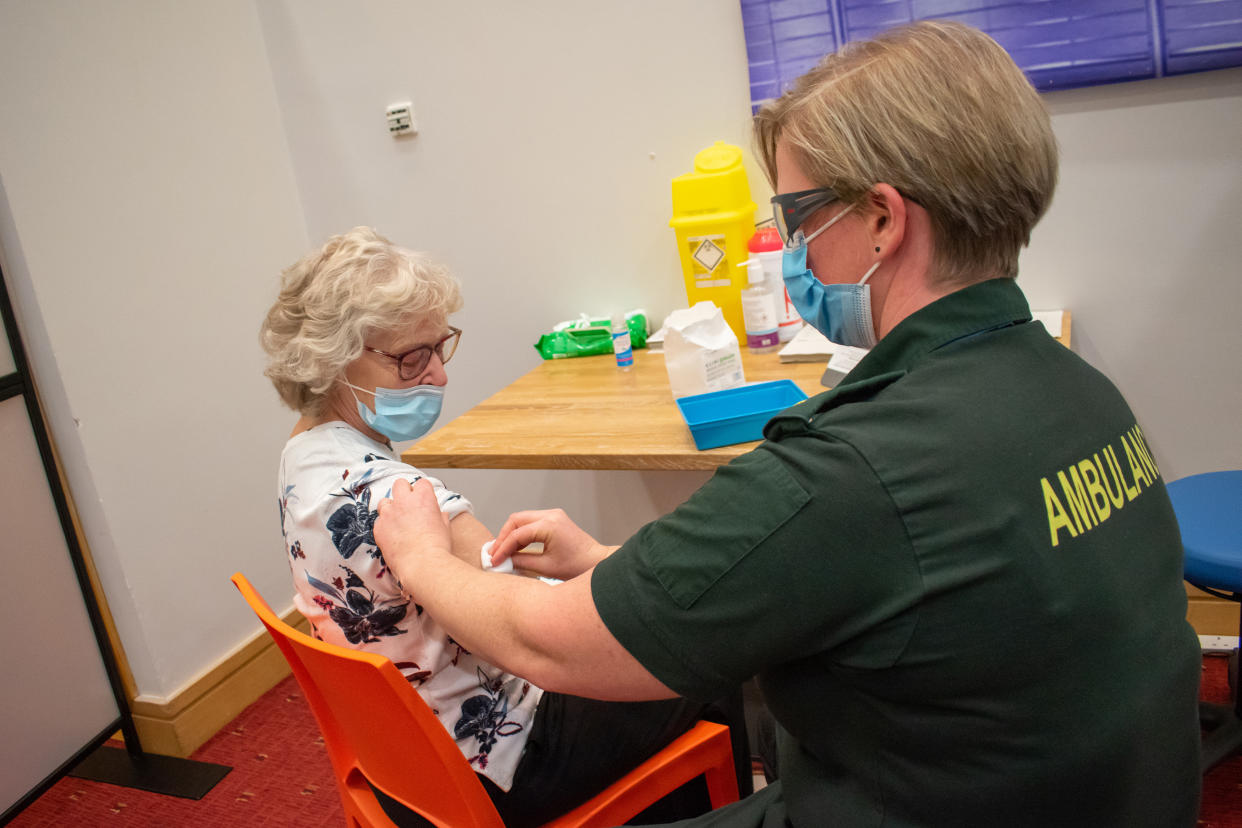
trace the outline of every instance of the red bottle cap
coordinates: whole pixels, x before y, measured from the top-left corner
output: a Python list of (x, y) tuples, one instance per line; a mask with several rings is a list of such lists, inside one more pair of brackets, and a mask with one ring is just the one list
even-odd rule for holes
[(765, 227), (757, 230), (748, 243), (748, 249), (751, 253), (777, 251), (784, 249), (778, 231), (773, 227)]

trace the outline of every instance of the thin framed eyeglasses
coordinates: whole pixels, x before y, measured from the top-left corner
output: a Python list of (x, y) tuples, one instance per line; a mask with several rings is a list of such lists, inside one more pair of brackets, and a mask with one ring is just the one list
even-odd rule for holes
[(783, 242), (787, 244), (803, 222), (819, 209), (840, 199), (839, 195), (831, 188), (816, 188), (773, 196), (771, 200), (775, 225)]
[(400, 354), (394, 354), (364, 345), (365, 350), (397, 361), (399, 375), (402, 380), (408, 381), (418, 378), (426, 368), (433, 352), (438, 356), (442, 364), (446, 364), (452, 357), (459, 343), (462, 331), (455, 327), (449, 326), (450, 332), (433, 345), (422, 345)]

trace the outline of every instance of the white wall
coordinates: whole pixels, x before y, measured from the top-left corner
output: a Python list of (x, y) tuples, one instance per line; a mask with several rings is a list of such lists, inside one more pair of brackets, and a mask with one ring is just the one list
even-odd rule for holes
[(1021, 282), (1035, 305), (1066, 307), (1073, 312), (1075, 350), (1118, 384), (1136, 412), (1167, 481), (1200, 472), (1242, 468), (1242, 194), (1242, 68), (1148, 81), (1068, 91), (1047, 95), (1062, 153), (1061, 180), (1051, 211), (1037, 229), (1022, 262)]
[[(532, 345), (555, 322), (589, 312), (645, 306), (658, 321), (686, 300), (670, 228), (670, 180), (692, 169), (693, 154), (716, 139), (749, 146), (748, 80), (739, 4), (717, 0), (604, 4), (557, 0), (528, 3), (307, 3), (294, 0), (262, 0), (259, 7), (310, 236), (316, 240), (358, 224), (371, 224), (402, 244), (426, 249), (450, 264), (463, 283), (465, 306), (456, 323), (466, 331), (451, 368), (444, 416), (455, 416), (534, 367), (540, 360)], [(560, 505), (600, 535), (619, 539), (686, 497), (707, 476), (632, 472), (444, 472), (441, 477), (470, 496), (484, 522), (496, 529), (514, 507)], [(412, 100), (420, 135), (393, 140), (382, 117), (388, 103)], [(625, 412), (609, 412), (620, 429)]]
[[(695, 151), (718, 138), (748, 146), (747, 78), (739, 8), (732, 0), (492, 3), (294, 0), (234, 0), (205, 6), (132, 1), (98, 5), (0, 0), (0, 163), (28, 273), (20, 308), (60, 441), (139, 687), (153, 697), (173, 693), (255, 628), (225, 579), (242, 567), (277, 604), (290, 590), (277, 527), (273, 478), (279, 447), (292, 421), (263, 378), (255, 334), (282, 268), (330, 233), (369, 223), (403, 244), (428, 249), (452, 266), (465, 285), (464, 342), (452, 365), (446, 417), (460, 413), (538, 363), (531, 343), (553, 322), (584, 312), (644, 305), (656, 320), (684, 301), (669, 217), (669, 180), (689, 169)], [(1072, 309), (1076, 349), (1117, 381), (1131, 400), (1169, 478), (1242, 464), (1237, 418), (1241, 380), (1230, 313), (1240, 305), (1236, 262), (1242, 261), (1242, 73), (1230, 71), (1049, 95), (1064, 153), (1060, 193), (1023, 263), (1022, 283), (1036, 306)], [(603, 540), (614, 541), (678, 502), (706, 477), (693, 473), (443, 471), (445, 481), (466, 493), (494, 529), (513, 508), (560, 504)], [(384, 130), (384, 106), (411, 99), (422, 134), (395, 141)], [(755, 201), (764, 203), (769, 192), (752, 164)], [(75, 106), (85, 108), (85, 129), (75, 127)]]
[(256, 13), (252, 3), (5, 1), (0, 10), (0, 169), (17, 240), (5, 249), (32, 364), (139, 691), (158, 698), (175, 691), (248, 635), (256, 625), (226, 579), (232, 570), (244, 567), (272, 591), (282, 584), (271, 449), (288, 429), (274, 411), (255, 333), (276, 272), (308, 244)]

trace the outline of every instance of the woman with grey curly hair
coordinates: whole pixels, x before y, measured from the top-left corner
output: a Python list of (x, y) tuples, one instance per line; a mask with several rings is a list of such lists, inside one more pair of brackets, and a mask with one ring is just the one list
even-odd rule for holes
[[(375, 374), (377, 379), (391, 379), (383, 369), (392, 365), (392, 349), (402, 347), (405, 339), (423, 341), (433, 336), (433, 347), (397, 353), (402, 382), (418, 379), (441, 388), (444, 383), (443, 364), (452, 355), (461, 332), (446, 325), (448, 316), (462, 307), (458, 284), (447, 270), (423, 254), (398, 248), (369, 228), (360, 227), (330, 239), (322, 248), (309, 254), (284, 272), (279, 298), (268, 313), (260, 337), (270, 359), (265, 372), (287, 405), (312, 421), (333, 413), (379, 440), (356, 407), (350, 393), (336, 381), (351, 367), (364, 374)], [(386, 339), (387, 350), (363, 342), (369, 333), (375, 332), (375, 343)], [(393, 439), (412, 439), (411, 426)], [(430, 358), (433, 349), (441, 359), (438, 369)], [(357, 362), (365, 352), (379, 356)], [(428, 370), (434, 375), (418, 376)]]
[[(726, 717), (718, 708), (679, 700), (639, 704), (607, 703), (547, 692), (462, 648), (416, 601), (388, 567), (372, 533), (379, 505), (398, 481), (429, 480), (441, 512), (448, 516), (454, 554), (477, 569), (492, 567), (485, 551), (493, 535), (473, 516), (470, 501), (400, 460), (390, 442), (417, 439), (434, 425), (448, 378), (445, 368), (463, 334), (447, 320), (462, 304), (458, 283), (447, 270), (421, 253), (399, 248), (370, 228), (359, 227), (331, 239), (283, 272), (279, 295), (263, 322), (260, 338), (269, 358), (266, 371), (284, 403), (301, 414), (281, 456), (278, 493), (286, 553), (296, 588), (294, 602), (321, 640), (388, 656), (419, 691), (475, 769), (507, 826), (540, 824), (580, 803), (647, 758), (705, 715), (728, 720), (742, 739), (739, 760), (746, 755), (739, 701)], [(710, 808), (704, 791), (688, 790), (659, 805), (658, 818), (688, 817)], [(400, 824), (419, 824), (410, 811), (376, 791), (381, 803)], [(738, 778), (749, 782), (748, 768)]]

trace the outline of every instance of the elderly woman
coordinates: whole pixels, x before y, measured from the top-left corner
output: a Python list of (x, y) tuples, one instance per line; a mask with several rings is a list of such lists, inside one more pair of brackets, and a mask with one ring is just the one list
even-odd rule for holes
[[(437, 417), (447, 380), (446, 367), (463, 333), (447, 320), (461, 305), (458, 285), (448, 272), (421, 254), (399, 248), (367, 227), (335, 237), (284, 272), (279, 296), (262, 325), (261, 341), (270, 358), (266, 371), (286, 405), (301, 414), (281, 455), (278, 490), (285, 546), (296, 589), (295, 604), (321, 640), (374, 652), (390, 658), (422, 695), (482, 779), (508, 826), (538, 824), (576, 805), (659, 749), (709, 710), (683, 700), (648, 704), (605, 703), (550, 693), (476, 656), (455, 640), (411, 596), (408, 587), (389, 569), (372, 533), (378, 504), (397, 482), (426, 480), (447, 523), (456, 560), (479, 571), (483, 566), (481, 550), (492, 534), (472, 515), (469, 500), (399, 460), (390, 442), (416, 439), (430, 430)], [(700, 812), (707, 801), (695, 790), (664, 806), (683, 816)]]
[[(723, 468), (674, 512), (649, 524), (617, 549), (597, 544), (556, 511), (515, 514), (498, 534), (492, 556), (568, 579), (554, 589), (529, 579), (487, 580), (454, 562), (429, 486), (399, 484), (374, 530), (395, 572), (418, 583), (412, 594), (459, 640), (550, 689), (637, 699), (709, 696), (728, 683), (756, 676), (779, 726), (780, 780), (747, 800), (689, 823), (695, 826), (1192, 826), (1196, 822), (1199, 781), (1197, 694), (1201, 658), (1186, 612), (1178, 527), (1143, 431), (1117, 388), (1035, 323), (1016, 277), (1019, 253), (1050, 202), (1057, 177), (1057, 151), (1048, 113), (1022, 72), (992, 39), (964, 25), (928, 21), (849, 45), (826, 59), (756, 117), (758, 152), (775, 190), (774, 213), (785, 240), (784, 277), (803, 319), (834, 340), (871, 349), (840, 385), (773, 418), (759, 447)], [(541, 557), (513, 553), (535, 538), (546, 544)]]

